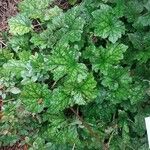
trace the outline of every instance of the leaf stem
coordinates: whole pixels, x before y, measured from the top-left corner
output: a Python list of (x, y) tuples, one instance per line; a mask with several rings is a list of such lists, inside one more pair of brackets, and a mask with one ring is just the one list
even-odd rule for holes
[(94, 137), (99, 143), (100, 141), (100, 139), (97, 133), (95, 133), (91, 127), (88, 125), (90, 124), (88, 124), (84, 121), (82, 117), (80, 117), (78, 113), (72, 108), (70, 108), (71, 110), (82, 123), (87, 130), (88, 130), (92, 137)]

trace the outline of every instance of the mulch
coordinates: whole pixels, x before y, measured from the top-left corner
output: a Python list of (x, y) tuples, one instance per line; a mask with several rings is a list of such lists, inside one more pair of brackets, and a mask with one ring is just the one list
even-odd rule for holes
[(7, 24), (8, 18), (10, 18), (11, 16), (15, 16), (17, 13), (18, 12), (17, 5), (20, 0), (0, 0), (0, 31), (6, 31), (8, 28), (8, 22)]
[(16, 144), (12, 146), (0, 147), (0, 150), (28, 150), (28, 149), (27, 145), (21, 146), (19, 142), (16, 143)]
[(11, 16), (15, 16), (16, 15), (18, 11), (17, 6), (18, 2), (22, 1), (20, 0), (0, 0), (0, 48), (2, 48), (6, 46), (5, 43), (5, 42), (2, 37), (2, 32), (7, 31), (8, 29), (8, 20)]

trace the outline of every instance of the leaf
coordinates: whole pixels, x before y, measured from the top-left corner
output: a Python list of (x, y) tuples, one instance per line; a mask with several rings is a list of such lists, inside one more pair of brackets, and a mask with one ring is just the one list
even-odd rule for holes
[(128, 34), (129, 38), (129, 40), (130, 40), (134, 47), (134, 48), (139, 49), (144, 48), (144, 45), (140, 43), (142, 42), (140, 41), (143, 41), (143, 34), (145, 33), (141, 32), (134, 32), (136, 33), (132, 33)]
[(96, 91), (97, 93), (96, 87), (96, 83), (92, 75), (90, 73), (87, 78), (81, 82), (79, 83), (75, 83), (70, 81), (66, 81), (64, 84), (64, 86), (59, 86), (59, 87), (54, 89), (52, 93), (52, 97), (49, 103), (49, 107), (48, 110), (52, 113), (58, 113), (59, 111), (63, 111), (65, 109), (71, 107), (69, 106), (74, 106), (76, 104), (81, 105), (85, 105), (89, 102), (96, 98)]
[(19, 8), (23, 14), (24, 12), (28, 17), (36, 19), (38, 18), (43, 19), (44, 15), (46, 9), (53, 0), (41, 0), (43, 1), (39, 0), (25, 0), (19, 3)]
[(23, 61), (24, 62), (26, 62), (30, 59), (31, 53), (30, 51), (24, 51), (26, 50), (19, 52), (18, 51), (18, 55), (19, 59)]
[(44, 56), (39, 54), (39, 56), (36, 52), (35, 55), (31, 55), (29, 51), (29, 53), (21, 52), (23, 53), (19, 53), (20, 60), (17, 60), (13, 59), (3, 65), (4, 70), (9, 73), (15, 75), (17, 78), (22, 79), (21, 83), (24, 84), (26, 84), (30, 82), (34, 82), (38, 80), (45, 80), (48, 76), (47, 72), (48, 72), (49, 69), (47, 65), (47, 59), (44, 59)]
[(54, 25), (55, 26), (60, 28), (54, 33), (56, 38), (58, 38), (58, 43), (62, 45), (62, 44), (70, 42), (72, 43), (78, 41), (82, 40), (81, 39), (81, 35), (82, 37), (83, 30), (85, 23), (85, 21), (83, 17), (81, 16), (79, 16), (82, 11), (82, 7), (78, 6), (77, 8), (77, 6), (72, 9), (68, 11), (67, 11), (65, 15), (61, 15), (56, 18), (55, 17), (52, 21), (52, 24), (49, 24), (48, 28), (53, 29), (54, 29)]
[(26, 66), (26, 63), (23, 62), (19, 60), (15, 60), (13, 59), (11, 60), (10, 60), (2, 66), (4, 67), (2, 68), (7, 68), (7, 72), (15, 74), (17, 77), (21, 77), (21, 72), (25, 70)]
[(122, 87), (120, 88), (116, 89), (118, 90), (110, 90), (107, 94), (106, 100), (107, 100), (112, 103), (116, 105), (116, 104), (123, 103), (123, 101), (127, 101), (129, 97), (130, 91), (129, 89), (126, 89), (126, 87)]
[(137, 82), (135, 82), (135, 83), (131, 89), (129, 98), (130, 98), (131, 105), (133, 105), (143, 102), (144, 100), (147, 96), (146, 92), (144, 91), (147, 91), (148, 87), (147, 83), (141, 82), (140, 84)]
[(133, 129), (137, 134), (141, 136), (144, 135), (145, 130), (146, 132), (145, 123), (145, 117), (143, 113), (139, 113), (135, 116), (134, 120), (135, 118), (135, 123), (133, 127)]
[(93, 47), (95, 46), (88, 47), (84, 54), (85, 59), (86, 58), (89, 58), (91, 63), (92, 63), (92, 68), (97, 72), (99, 69), (102, 73), (107, 74), (109, 68), (113, 66), (117, 66), (115, 65), (119, 64), (120, 60), (123, 59), (123, 53), (127, 50), (127, 46), (123, 44), (116, 43), (114, 44), (107, 45), (107, 47), (105, 48), (101, 47), (99, 48)]
[(84, 105), (91, 101), (95, 99), (97, 95), (96, 82), (94, 79), (93, 75), (91, 74), (89, 74), (86, 79), (79, 83), (73, 82), (67, 81), (69, 82), (65, 82), (64, 86), (64, 90), (67, 95), (71, 97), (71, 105), (77, 104), (80, 105)]
[(14, 87), (9, 90), (9, 91), (14, 94), (18, 94), (22, 91), (19, 89), (20, 88)]
[(107, 38), (113, 43), (115, 43), (120, 37), (121, 39), (122, 34), (126, 33), (125, 32), (125, 27), (122, 21), (119, 20), (115, 15), (110, 12), (112, 12), (112, 8), (107, 5), (101, 5), (101, 9), (94, 11), (92, 14), (94, 18), (93, 26), (94, 28), (94, 32), (95, 36), (99, 36), (105, 39)]
[(39, 34), (33, 34), (33, 36), (30, 41), (34, 44), (35, 47), (39, 47), (42, 49), (48, 48), (52, 48), (52, 50), (55, 45), (63, 45), (67, 44), (71, 42), (72, 43), (81, 41), (82, 34), (83, 32), (83, 28), (85, 24), (85, 19), (84, 21), (83, 17), (79, 17), (80, 11), (81, 13), (81, 8), (79, 7), (75, 7), (74, 9), (70, 10), (64, 14), (61, 14), (61, 13), (57, 16), (53, 18), (52, 17), (52, 21), (48, 23), (47, 28), (46, 30)]
[(108, 88), (109, 88), (109, 92), (107, 92), (106, 99), (110, 100), (113, 104), (120, 103), (124, 101), (124, 100), (128, 100), (130, 93), (129, 94), (131, 85), (132, 82), (132, 78), (129, 76), (129, 72), (128, 70), (121, 67), (116, 67), (114, 68), (110, 68), (108, 74), (104, 75), (103, 79), (102, 80), (102, 85), (103, 85)]
[(113, 9), (113, 13), (119, 18), (124, 16), (125, 8), (125, 1), (123, 0), (115, 0), (116, 5)]
[(75, 144), (79, 143), (79, 141), (77, 129), (76, 125), (72, 125), (71, 122), (71, 120), (65, 119), (63, 115), (62, 114), (58, 114), (56, 118), (54, 114), (54, 118), (49, 125), (47, 129), (44, 134), (44, 136), (49, 137), (49, 138), (54, 140), (55, 141), (60, 144), (73, 143), (77, 143)]
[(130, 140), (129, 131), (130, 133), (129, 128), (127, 122), (125, 122), (123, 126), (123, 130), (122, 128), (123, 131), (122, 136), (124, 144), (129, 144), (130, 142)]
[(143, 10), (144, 8), (142, 2), (143, 1), (131, 0), (129, 1), (128, 1), (124, 4), (126, 4), (125, 13), (125, 15), (127, 18), (129, 22), (133, 22), (136, 21), (136, 20), (140, 14)]
[(146, 50), (148, 51), (142, 51), (136, 54), (135, 58), (141, 63), (146, 63), (150, 58), (150, 51)]
[(64, 110), (70, 106), (70, 101), (69, 97), (63, 90), (64, 87), (62, 86), (55, 88), (52, 93), (52, 97), (50, 101), (50, 103), (48, 109), (51, 113), (57, 113)]
[(150, 1), (146, 1), (146, 2), (144, 6), (149, 12), (150, 10)]
[(68, 0), (69, 2), (69, 4), (73, 5), (78, 1), (76, 0)]
[(20, 98), (22, 102), (27, 110), (33, 113), (40, 113), (47, 105), (51, 99), (51, 92), (47, 87), (46, 85), (42, 85), (38, 83), (32, 83), (25, 85), (21, 93), (21, 94)]
[(80, 82), (84, 79), (86, 78), (87, 74), (87, 69), (85, 65), (81, 63), (78, 63), (78, 61), (80, 54), (77, 50), (71, 49), (68, 47), (58, 47), (58, 48), (54, 50), (52, 56), (49, 57), (49, 61), (48, 66), (49, 66), (51, 71), (54, 75), (54, 80), (58, 80), (64, 76), (67, 75), (70, 80), (74, 80), (75, 81)]
[(24, 50), (30, 49), (29, 42), (29, 36), (27, 35), (23, 35), (21, 36), (14, 36), (13, 38), (9, 39), (9, 42), (8, 42), (13, 50), (16, 52)]
[(128, 88), (130, 83), (132, 83), (132, 79), (129, 75), (129, 71), (128, 70), (121, 67), (116, 67), (114, 68), (110, 68), (108, 74), (103, 77), (102, 82), (102, 86), (103, 84), (106, 88), (107, 87), (112, 90), (116, 90), (121, 87), (125, 87)]
[(52, 34), (54, 34), (53, 31), (52, 31), (48, 29), (48, 30), (43, 31), (41, 34), (33, 33), (31, 38), (30, 41), (30, 42), (34, 44), (34, 47), (37, 47), (41, 49), (52, 48), (57, 41), (57, 37), (54, 37), (56, 36)]
[(62, 11), (58, 6), (54, 6), (56, 7), (50, 9), (46, 11), (44, 18), (44, 20), (47, 20), (45, 21), (50, 20), (55, 17), (61, 14), (62, 12)]
[(13, 53), (12, 53), (7, 49), (0, 49), (0, 67), (10, 59), (13, 57)]
[(137, 24), (144, 26), (144, 27), (150, 25), (150, 13), (146, 13), (148, 14), (145, 14), (139, 17), (136, 23), (135, 24), (135, 25), (139, 25)]
[(30, 32), (32, 29), (31, 21), (30, 20), (26, 15), (20, 14), (16, 16), (11, 18), (10, 20), (9, 18), (9, 23), (8, 21), (10, 29), (9, 32), (14, 35), (24, 35), (26, 33)]

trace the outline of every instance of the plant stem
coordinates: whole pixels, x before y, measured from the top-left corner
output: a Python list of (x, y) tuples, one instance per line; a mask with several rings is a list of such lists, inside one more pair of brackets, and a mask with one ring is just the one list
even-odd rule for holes
[(92, 137), (94, 137), (99, 143), (100, 141), (100, 139), (97, 133), (95, 133), (91, 127), (88, 125), (90, 124), (88, 124), (84, 121), (82, 117), (80, 117), (78, 113), (72, 108), (70, 108), (71, 110), (82, 123), (87, 130), (88, 130)]

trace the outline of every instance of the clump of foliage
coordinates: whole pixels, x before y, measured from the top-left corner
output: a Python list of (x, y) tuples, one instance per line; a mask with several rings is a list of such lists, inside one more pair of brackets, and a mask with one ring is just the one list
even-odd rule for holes
[(150, 115), (149, 89), (150, 69), (149, 70), (150, 62), (150, 2), (147, 0), (84, 0), (80, 3), (75, 0), (70, 0), (70, 6), (68, 10), (64, 10), (56, 5), (55, 0), (23, 0), (19, 5), (19, 14), (9, 20), (9, 31), (10, 35), (8, 38), (7, 47), (0, 50), (0, 94), (3, 101), (0, 126), (0, 146), (11, 145), (19, 141), (23, 144), (27, 144), (30, 150), (66, 150), (75, 149), (80, 150), (84, 149), (91, 150), (105, 149), (116, 150), (145, 150), (149, 147), (147, 145), (146, 132), (144, 122), (144, 118)]

